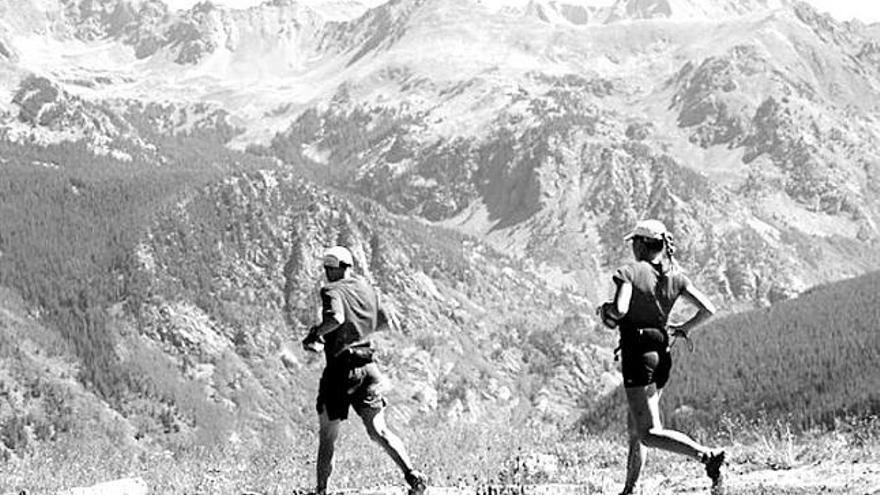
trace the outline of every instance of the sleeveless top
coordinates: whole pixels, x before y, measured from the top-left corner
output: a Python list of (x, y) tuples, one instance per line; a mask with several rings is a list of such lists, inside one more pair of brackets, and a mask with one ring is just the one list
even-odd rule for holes
[(632, 296), (628, 311), (618, 322), (622, 343), (626, 344), (631, 338), (636, 338), (639, 329), (648, 328), (660, 329), (665, 334), (669, 315), (676, 300), (691, 283), (688, 277), (665, 264), (653, 264), (646, 261), (636, 261), (618, 268), (612, 277), (617, 287), (626, 282), (632, 285)]

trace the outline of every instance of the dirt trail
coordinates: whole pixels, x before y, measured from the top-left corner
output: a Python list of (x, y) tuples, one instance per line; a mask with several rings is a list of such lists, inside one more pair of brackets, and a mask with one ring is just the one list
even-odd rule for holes
[[(729, 466), (725, 484), (725, 495), (750, 495), (755, 494), (778, 495), (812, 495), (817, 494), (880, 495), (880, 462), (850, 463), (837, 463), (823, 462), (789, 469), (761, 469), (738, 465)], [(425, 495), (616, 495), (621, 488), (621, 473), (603, 470), (585, 484), (556, 484), (501, 486), (488, 486), (477, 488), (431, 487)], [(673, 476), (654, 475), (642, 480), (641, 495), (709, 494), (709, 483), (706, 477), (677, 475)], [(405, 493), (404, 488), (377, 488), (362, 490), (343, 490), (336, 493), (347, 495), (400, 495)]]
[(737, 472), (736, 466), (732, 466), (729, 485), (733, 493), (789, 493), (794, 494), (833, 493), (867, 495), (880, 495), (880, 462), (858, 463), (818, 463), (785, 470), (756, 470), (748, 472)]

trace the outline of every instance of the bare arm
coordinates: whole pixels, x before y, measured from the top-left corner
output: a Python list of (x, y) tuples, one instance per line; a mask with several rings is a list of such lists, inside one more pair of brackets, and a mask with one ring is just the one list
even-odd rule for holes
[(321, 323), (311, 328), (308, 334), (303, 340), (303, 347), (307, 350), (314, 350), (312, 344), (319, 341), (323, 336), (336, 330), (345, 322), (344, 310), (342, 305), (338, 298), (328, 293), (321, 293), (323, 309)]
[(597, 313), (602, 319), (603, 323), (609, 328), (616, 328), (618, 320), (625, 316), (629, 309), (632, 296), (632, 285), (628, 282), (623, 282), (618, 284), (613, 301), (604, 303), (597, 309)]
[(314, 337), (316, 339), (334, 331), (345, 322), (344, 317), (340, 313), (336, 313), (331, 316), (325, 315), (325, 316), (320, 324), (311, 328), (309, 335)]
[(699, 310), (690, 319), (683, 323), (678, 325), (671, 325), (667, 328), (674, 334), (680, 334), (686, 336), (695, 327), (701, 324), (715, 314), (716, 309), (707, 296), (693, 286), (689, 285), (683, 291), (681, 295), (688, 301), (696, 306)]
[(614, 300), (614, 303), (612, 307), (613, 312), (612, 315), (615, 319), (619, 319), (626, 315), (629, 309), (632, 296), (632, 284), (628, 282), (623, 282), (618, 285)]

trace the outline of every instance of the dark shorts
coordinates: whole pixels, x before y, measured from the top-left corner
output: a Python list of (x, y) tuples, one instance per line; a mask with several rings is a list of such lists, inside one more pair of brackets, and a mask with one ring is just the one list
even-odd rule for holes
[(666, 351), (651, 351), (627, 350), (625, 347), (622, 351), (622, 370), (625, 387), (647, 386), (653, 383), (658, 389), (662, 389), (669, 379), (672, 363), (671, 354)]
[(378, 389), (383, 377), (374, 362), (363, 366), (351, 369), (344, 367), (326, 367), (320, 380), (316, 409), (320, 415), (325, 409), (330, 420), (344, 420), (348, 418), (349, 407), (353, 407), (359, 414), (369, 409), (380, 410), (385, 407), (386, 401)]

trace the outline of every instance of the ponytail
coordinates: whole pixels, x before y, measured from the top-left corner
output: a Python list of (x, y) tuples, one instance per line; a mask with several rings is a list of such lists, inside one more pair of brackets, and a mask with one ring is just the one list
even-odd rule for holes
[(664, 271), (664, 276), (669, 272), (673, 270), (675, 266), (674, 254), (676, 251), (676, 247), (673, 235), (669, 232), (662, 233), (663, 248), (664, 248), (668, 263), (668, 265)]
[(676, 250), (676, 247), (673, 235), (667, 232), (663, 234), (663, 240), (665, 248), (665, 252), (670, 262), (674, 262), (673, 257)]

